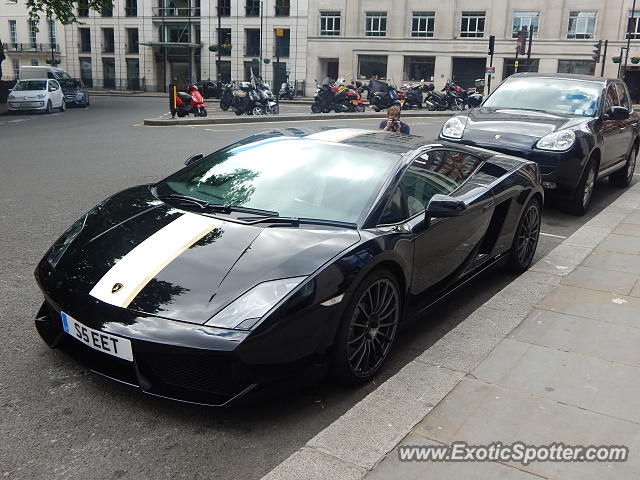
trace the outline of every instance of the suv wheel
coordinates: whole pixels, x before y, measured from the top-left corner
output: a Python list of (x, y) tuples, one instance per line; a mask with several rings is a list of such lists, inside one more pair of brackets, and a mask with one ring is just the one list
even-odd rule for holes
[(578, 185), (574, 193), (573, 198), (568, 206), (570, 212), (578, 216), (581, 216), (585, 214), (590, 206), (597, 177), (597, 163), (592, 159), (589, 160)]
[(629, 152), (625, 166), (609, 176), (609, 181), (610, 185), (620, 188), (624, 188), (628, 187), (631, 183), (635, 169), (637, 152), (637, 150), (634, 146)]

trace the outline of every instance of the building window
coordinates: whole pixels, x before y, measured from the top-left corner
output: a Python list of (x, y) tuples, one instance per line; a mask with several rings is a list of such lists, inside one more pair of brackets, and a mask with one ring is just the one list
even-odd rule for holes
[(338, 11), (321, 11), (320, 14), (320, 36), (340, 36), (340, 31), (341, 13)]
[[(533, 59), (527, 60), (526, 58), (520, 57), (518, 60), (518, 72), (538, 72), (539, 66), (539, 59)], [(515, 58), (504, 58), (503, 80), (504, 79), (515, 73)]]
[(115, 53), (114, 28), (103, 28), (102, 31), (103, 36), (102, 53)]
[(411, 34), (412, 37), (434, 37), (435, 12), (413, 12)]
[(134, 54), (139, 53), (139, 43), (138, 45), (139, 37), (138, 28), (126, 28), (127, 36), (127, 53)]
[(115, 66), (115, 58), (102, 58), (103, 66), (103, 84), (104, 88), (109, 88), (116, 89)]
[(231, 50), (232, 46), (231, 41), (232, 30), (229, 28), (218, 29), (218, 44), (221, 57), (222, 56), (231, 56)]
[(538, 35), (539, 19), (539, 12), (529, 11), (515, 11), (513, 17), (512, 38), (517, 38), (518, 32), (525, 28), (528, 32), (530, 27), (533, 26), (533, 35), (536, 39)]
[(78, 10), (77, 8), (78, 13), (77, 16), (80, 17), (88, 17), (89, 15), (89, 8), (87, 0), (79, 0), (78, 5)]
[(10, 41), (13, 46), (13, 47), (17, 49), (18, 45), (17, 44), (17, 21), (15, 20), (9, 20), (9, 22)]
[(245, 45), (245, 56), (257, 57), (260, 56), (260, 39), (261, 35), (260, 33), (260, 29), (255, 29), (245, 29), (245, 34), (246, 38)]
[(594, 75), (595, 73), (595, 62), (590, 60), (558, 60), (558, 73), (568, 73), (575, 74)]
[(635, 15), (630, 10), (628, 21), (626, 33), (626, 38), (636, 39), (640, 38), (640, 21), (639, 23), (640, 16), (640, 12), (636, 10)]
[(423, 80), (428, 81), (433, 81), (435, 65), (435, 57), (429, 56), (404, 56), (404, 66), (403, 79), (410, 81), (419, 81)]
[(484, 36), (485, 20), (485, 12), (481, 11), (473, 11), (469, 12), (462, 12), (460, 33), (460, 37), (469, 38), (480, 38)]
[(231, 60), (220, 60), (222, 61), (216, 62), (218, 74), (219, 76), (219, 80), (225, 84), (231, 81)]
[(80, 71), (80, 77), (83, 83), (88, 87), (93, 87), (92, 71), (91, 62), (91, 57), (79, 57)]
[(127, 58), (126, 61), (127, 83), (127, 90), (140, 90), (139, 65), (139, 58)]
[(387, 66), (388, 56), (363, 55), (358, 55), (358, 78), (386, 78), (387, 74)]
[(570, 11), (567, 38), (570, 39), (593, 39), (595, 33), (597, 14), (595, 11)]
[(188, 43), (190, 42), (190, 38), (189, 23), (182, 24), (169, 24), (165, 25), (165, 33), (163, 41), (167, 42)]
[(231, 0), (218, 0), (218, 15), (221, 17), (229, 17), (231, 14)]
[(128, 17), (136, 17), (137, 15), (137, 0), (126, 0), (125, 9), (125, 15)]
[(113, 17), (113, 9), (111, 8), (102, 8), (101, 11), (101, 16), (104, 17)]
[(57, 33), (56, 24), (54, 20), (48, 20), (48, 30), (49, 34), (50, 46), (55, 47), (57, 43)]
[(290, 16), (290, 0), (276, 0), (275, 9), (275, 16)]
[(365, 19), (365, 36), (386, 36), (387, 12), (367, 12)]
[(28, 23), (29, 27), (29, 33), (30, 43), (32, 48), (37, 48), (37, 26), (35, 22), (30, 20), (29, 21)]
[(20, 63), (19, 59), (12, 59), (12, 68), (13, 66), (14, 77), (16, 80), (19, 79), (20, 69)]
[(91, 52), (91, 34), (89, 28), (78, 28), (79, 37), (80, 41), (79, 46), (80, 52), (86, 53)]
[(31, 66), (39, 66), (39, 62), (38, 59), (31, 59)]
[(285, 58), (290, 56), (290, 29), (282, 29), (284, 34), (284, 35), (279, 37), (275, 36), (275, 32), (274, 30), (275, 42), (275, 48), (274, 53), (276, 56), (285, 57)]
[(259, 16), (260, 14), (260, 0), (246, 0), (245, 11), (246, 9), (246, 16)]

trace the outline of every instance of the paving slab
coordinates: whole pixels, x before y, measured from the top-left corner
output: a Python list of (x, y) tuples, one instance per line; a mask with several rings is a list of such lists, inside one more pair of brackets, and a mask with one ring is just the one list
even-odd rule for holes
[(631, 213), (627, 216), (625, 218), (623, 222), (623, 223), (630, 224), (640, 225), (640, 211), (636, 211), (636, 212)]
[(636, 224), (620, 223), (613, 231), (613, 233), (623, 235), (629, 235), (633, 236), (640, 237), (640, 224)]
[(594, 267), (611, 270), (631, 273), (640, 275), (640, 255), (626, 254), (628, 253), (611, 252), (604, 250), (596, 249), (587, 257), (583, 263), (584, 266)]
[(614, 252), (636, 254), (636, 255), (640, 254), (640, 240), (633, 236), (626, 235), (610, 234), (599, 244), (599, 249), (602, 249)]
[(634, 274), (601, 269), (592, 267), (579, 266), (570, 274), (562, 279), (562, 284), (578, 287), (626, 295), (630, 293), (640, 276)]
[(574, 287), (566, 285), (560, 285), (555, 289), (537, 306), (542, 309), (575, 315), (616, 324), (634, 327), (640, 327), (640, 300), (634, 297), (588, 289)]
[[(488, 444), (499, 441), (507, 445), (519, 441), (531, 445), (546, 445), (556, 442), (562, 442), (566, 445), (626, 445), (632, 453), (640, 451), (640, 425), (566, 405), (541, 397), (465, 378), (448, 395), (427, 417), (414, 428), (413, 433), (443, 443), (450, 444), (454, 441), (465, 441), (471, 444)], [(523, 468), (527, 471), (548, 478), (567, 480), (616, 480), (640, 478), (640, 464), (637, 460), (621, 463), (535, 462)], [(450, 476), (452, 479), (465, 477)]]
[(572, 272), (574, 268), (582, 262), (592, 251), (592, 247), (584, 247), (576, 245), (571, 245), (562, 243), (530, 268), (528, 272), (536, 272), (562, 276), (567, 275)]
[(640, 328), (630, 327), (559, 313), (542, 310), (535, 310), (510, 334), (509, 338), (537, 345), (623, 363), (634, 366), (640, 367)]
[(560, 281), (560, 276), (545, 272), (530, 270), (521, 275), (485, 303), (484, 306), (508, 313), (515, 316), (524, 316), (528, 314), (532, 308), (544, 298)]
[(472, 373), (478, 380), (545, 397), (564, 403), (630, 421), (640, 423), (640, 412), (634, 399), (640, 398), (640, 368), (584, 355), (580, 355), (505, 338)]
[[(399, 461), (398, 456), (398, 447), (388, 454), (385, 458), (367, 478), (383, 480), (395, 479), (410, 480), (449, 480), (453, 479), (476, 480), (538, 480), (540, 477), (507, 465), (495, 462), (413, 462)], [(400, 445), (423, 446), (444, 445), (414, 434), (409, 434)]]

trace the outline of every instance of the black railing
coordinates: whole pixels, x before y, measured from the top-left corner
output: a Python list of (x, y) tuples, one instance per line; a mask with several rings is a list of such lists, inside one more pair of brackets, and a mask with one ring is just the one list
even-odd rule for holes
[(51, 52), (53, 46), (54, 53), (60, 53), (60, 45), (56, 43), (53, 44), (49, 43), (33, 43), (30, 42), (26, 43), (8, 43), (4, 44), (5, 50), (13, 52)]
[(153, 17), (200, 17), (200, 7), (153, 7)]

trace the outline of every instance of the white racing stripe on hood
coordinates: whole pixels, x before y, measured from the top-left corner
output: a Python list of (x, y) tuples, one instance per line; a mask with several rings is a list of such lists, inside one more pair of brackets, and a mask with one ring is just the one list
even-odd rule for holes
[(372, 133), (372, 129), (365, 129), (345, 128), (343, 129), (336, 129), (328, 130), (309, 135), (304, 138), (307, 138), (317, 140), (333, 142), (338, 142), (354, 137), (358, 136), (363, 134)]
[[(220, 226), (222, 222), (213, 218), (187, 212), (182, 215), (146, 239), (118, 261), (100, 280), (90, 291), (90, 295), (104, 302), (120, 307), (126, 308), (143, 288), (166, 266), (183, 252), (211, 231)], [(114, 293), (113, 289), (116, 284), (122, 284), (121, 288)]]

